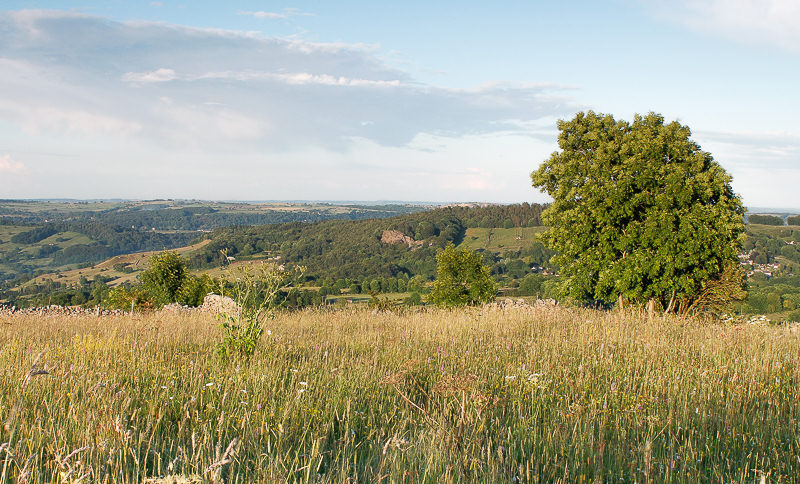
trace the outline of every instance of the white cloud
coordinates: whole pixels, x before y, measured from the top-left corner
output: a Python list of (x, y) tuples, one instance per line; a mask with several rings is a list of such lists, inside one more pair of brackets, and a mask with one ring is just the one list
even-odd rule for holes
[(800, 51), (800, 1), (796, 0), (657, 0), (646, 3), (655, 8), (656, 15), (674, 22), (686, 25), (699, 32), (713, 34), (746, 43), (764, 45), (776, 45), (791, 51)]
[(261, 19), (287, 19), (296, 16), (313, 16), (313, 14), (303, 12), (296, 8), (286, 8), (279, 12), (257, 11), (239, 11), (238, 15), (246, 15)]
[(156, 70), (148, 72), (128, 72), (122, 75), (121, 80), (128, 82), (141, 83), (156, 82), (165, 82), (175, 80), (177, 77), (174, 70), (165, 68), (160, 68)]
[(238, 13), (241, 15), (249, 15), (257, 18), (268, 19), (284, 19), (288, 17), (288, 15), (284, 13), (273, 12), (259, 11), (249, 12), (251, 11), (242, 11)]
[(0, 98), (0, 120), (4, 119), (15, 123), (27, 132), (39, 133), (44, 132), (63, 132), (73, 134), (95, 134), (129, 136), (141, 131), (141, 124), (136, 120), (108, 109), (108, 97), (111, 93), (90, 89), (78, 83), (63, 82), (63, 74), (32, 62), (5, 58), (0, 53), (0, 92), (5, 93)]
[(312, 84), (332, 86), (372, 86), (376, 87), (389, 86), (400, 86), (401, 81), (397, 79), (391, 80), (377, 80), (350, 78), (343, 76), (333, 76), (325, 74), (313, 74), (305, 72), (291, 73), (254, 72), (250, 71), (238, 72), (227, 71), (225, 72), (208, 72), (192, 78), (187, 78), (184, 80), (206, 80), (215, 79), (219, 80), (256, 81), (274, 80), (293, 85), (303, 85)]
[[(9, 196), (156, 197), (160, 196), (247, 199), (320, 199), (515, 200), (536, 198), (527, 174), (554, 149), (555, 136), (540, 134), (557, 117), (568, 116), (578, 108), (561, 87), (547, 84), (487, 84), (468, 89), (452, 89), (417, 82), (406, 72), (386, 65), (376, 45), (310, 42), (266, 37), (253, 33), (146, 22), (117, 22), (84, 14), (44, 11), (0, 13), (0, 143), (8, 153), (25, 153), (26, 164), (37, 168), (36, 182), (8, 186)], [(18, 165), (4, 159), (4, 170)], [(114, 182), (122, 177), (126, 180), (124, 186)], [(47, 147), (33, 152), (30, 146)]]
[[(417, 83), (406, 72), (388, 67), (378, 56), (375, 45), (309, 42), (265, 37), (247, 32), (194, 28), (153, 22), (117, 22), (83, 14), (46, 11), (0, 12), (0, 118), (31, 131), (133, 137), (172, 149), (285, 152), (307, 144), (345, 152), (358, 137), (386, 146), (404, 146), (421, 133), (456, 137), (475, 134), (525, 130), (525, 123), (548, 117), (568, 114), (577, 107), (555, 86), (544, 84), (518, 85), (488, 84), (469, 89), (449, 89)], [(285, 10), (286, 15), (301, 15), (299, 11)]]
[(6, 154), (0, 156), (0, 173), (13, 174), (18, 174), (22, 172), (25, 168), (23, 164), (12, 159), (10, 155)]
[(747, 164), (752, 162), (756, 162), (764, 167), (770, 166), (777, 169), (796, 166), (800, 156), (800, 138), (797, 134), (785, 132), (756, 132), (752, 131), (742, 132), (725, 132), (699, 131), (694, 135), (702, 144), (703, 148), (713, 153), (715, 157), (735, 163)]
[(797, 182), (800, 178), (800, 136), (794, 133), (780, 132), (734, 131), (729, 132), (715, 131), (698, 131), (692, 134), (704, 150), (710, 152), (714, 157), (733, 177), (732, 185), (735, 191), (741, 195), (746, 204), (753, 206), (767, 207), (800, 208), (799, 204), (788, 194), (795, 194)]

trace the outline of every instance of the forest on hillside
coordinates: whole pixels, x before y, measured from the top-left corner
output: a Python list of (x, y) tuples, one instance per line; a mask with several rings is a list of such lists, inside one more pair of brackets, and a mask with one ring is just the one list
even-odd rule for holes
[(39, 274), (90, 265), (116, 255), (138, 252), (169, 249), (185, 246), (205, 233), (220, 227), (294, 222), (307, 223), (324, 220), (353, 220), (388, 217), (418, 212), (430, 208), (419, 205), (339, 205), (324, 203), (265, 203), (259, 204), (165, 200), (145, 201), (101, 201), (93, 202), (71, 201), (0, 200), (0, 280), (20, 281), (34, 277)]
[[(325, 221), (314, 224), (293, 223), (248, 227), (231, 227), (216, 230), (207, 236), (211, 242), (189, 259), (190, 266), (201, 268), (215, 267), (223, 263), (223, 257), (250, 257), (261, 254), (306, 267), (310, 278), (321, 278), (410, 277), (418, 275), (430, 280), (436, 272), (435, 253), (449, 244), (459, 245), (463, 240), (467, 229), (481, 227), (512, 229), (516, 227), (533, 227), (541, 225), (542, 205), (524, 203), (512, 205), (495, 205), (483, 207), (449, 207), (397, 217), (356, 221)], [(388, 243), (381, 240), (385, 231), (396, 231), (418, 243)], [(485, 256), (490, 264), (498, 262), (497, 254), (487, 252)], [(549, 256), (539, 248), (541, 256), (537, 263), (544, 264)], [(510, 257), (521, 257), (519, 252)]]

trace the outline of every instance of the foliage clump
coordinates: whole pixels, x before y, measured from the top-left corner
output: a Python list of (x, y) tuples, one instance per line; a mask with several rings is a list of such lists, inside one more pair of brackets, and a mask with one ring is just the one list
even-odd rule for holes
[(185, 262), (177, 252), (173, 251), (165, 251), (154, 255), (150, 258), (148, 267), (140, 276), (141, 281), (144, 288), (151, 296), (154, 303), (158, 306), (162, 306), (176, 301), (178, 293), (185, 279), (187, 278), (188, 272)]
[(433, 285), (433, 289), (429, 297), (431, 302), (440, 306), (456, 306), (477, 305), (491, 302), (496, 296), (497, 288), (488, 268), (483, 262), (480, 255), (467, 249), (459, 249), (451, 244), (436, 255), (437, 265), (437, 277)]
[(140, 283), (135, 285), (122, 285), (111, 289), (102, 301), (103, 306), (110, 309), (122, 309), (131, 310), (135, 308), (145, 309), (160, 308), (168, 304), (177, 302), (182, 305), (194, 307), (201, 305), (205, 296), (214, 287), (214, 283), (208, 275), (196, 276), (190, 274), (185, 259), (174, 251), (164, 251), (151, 256), (147, 268), (140, 276)]
[(677, 122), (666, 123), (661, 115), (650, 113), (645, 116), (636, 115), (632, 123), (590, 111), (578, 113), (571, 121), (559, 121), (559, 151), (555, 153), (531, 174), (533, 185), (542, 189), (555, 200), (543, 213), (543, 221), (552, 228), (541, 238), (558, 253), (552, 260), (560, 267), (562, 293), (574, 299), (639, 304), (649, 302), (668, 311), (683, 312), (705, 306), (704, 297), (710, 297), (716, 305), (727, 290), (730, 300), (740, 297), (744, 278), (738, 268), (739, 235), (744, 231), (742, 202), (730, 186), (731, 176), (691, 139), (689, 128)]

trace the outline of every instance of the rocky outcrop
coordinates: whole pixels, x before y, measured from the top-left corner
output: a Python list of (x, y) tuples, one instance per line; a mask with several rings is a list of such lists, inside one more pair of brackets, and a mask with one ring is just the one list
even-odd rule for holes
[(237, 314), (240, 308), (232, 298), (211, 293), (208, 293), (205, 297), (202, 305), (198, 309), (203, 312), (220, 313), (226, 313), (232, 315)]
[(381, 238), (381, 242), (385, 244), (396, 244), (401, 243), (406, 244), (409, 248), (413, 249), (419, 247), (423, 245), (423, 241), (418, 241), (411, 237), (406, 235), (399, 231), (395, 230), (385, 230), (382, 234)]

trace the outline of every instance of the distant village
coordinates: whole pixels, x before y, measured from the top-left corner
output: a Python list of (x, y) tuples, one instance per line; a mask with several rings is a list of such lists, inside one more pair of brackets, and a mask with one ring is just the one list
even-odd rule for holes
[[(755, 250), (752, 250), (738, 254), (740, 265), (747, 269), (747, 277), (749, 278), (758, 273), (762, 274), (767, 277), (771, 277), (780, 273), (782, 268), (784, 265), (779, 262), (763, 263), (758, 263), (754, 262), (753, 257)], [(798, 243), (793, 240), (785, 241), (785, 244), (794, 246)], [(787, 273), (788, 276), (793, 276), (793, 273)]]

